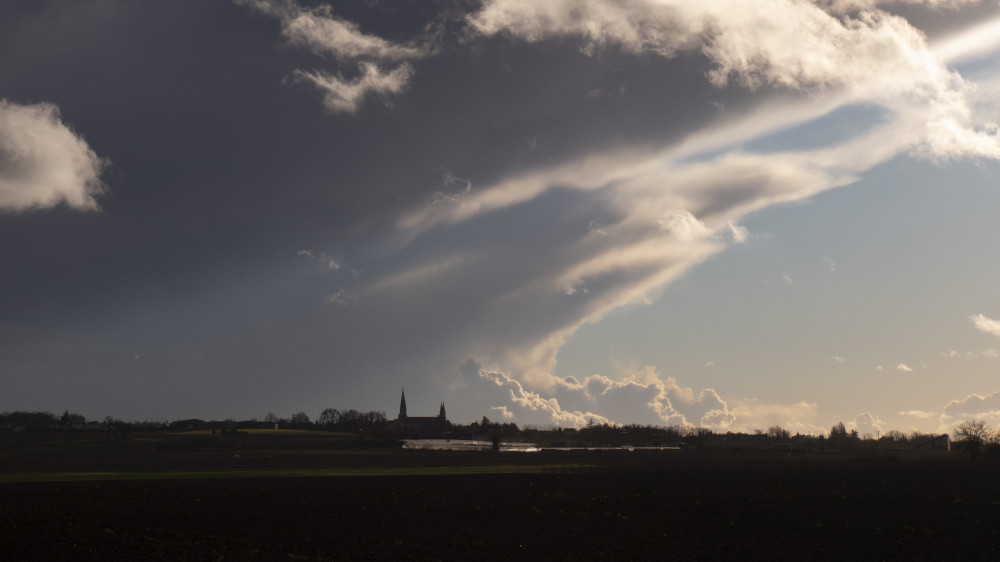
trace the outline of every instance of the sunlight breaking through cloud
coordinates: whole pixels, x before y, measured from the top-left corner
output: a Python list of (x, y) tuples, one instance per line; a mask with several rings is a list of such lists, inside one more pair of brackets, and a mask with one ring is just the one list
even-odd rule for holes
[[(688, 51), (700, 51), (716, 64), (708, 78), (717, 87), (788, 89), (810, 92), (799, 104), (762, 105), (750, 113), (688, 136), (676, 144), (655, 148), (616, 149), (508, 177), (453, 201), (411, 209), (397, 224), (406, 241), (457, 228), (550, 196), (556, 191), (575, 190), (582, 201), (601, 201), (618, 219), (601, 225), (599, 237), (590, 231), (568, 246), (532, 245), (521, 250), (539, 256), (571, 248), (566, 258), (534, 270), (530, 282), (507, 289), (503, 301), (509, 306), (534, 306), (556, 292), (575, 296), (586, 286), (589, 297), (564, 306), (546, 329), (537, 325), (534, 339), (497, 346), (499, 353), (476, 355), (479, 360), (503, 370), (505, 379), (535, 388), (537, 392), (557, 392), (562, 380), (552, 375), (560, 348), (581, 326), (599, 321), (612, 309), (652, 300), (666, 284), (726, 246), (723, 235), (730, 232), (734, 243), (746, 240), (745, 233), (731, 227), (747, 214), (780, 203), (796, 201), (854, 182), (861, 174), (904, 153), (939, 163), (963, 158), (1000, 158), (1000, 145), (985, 125), (972, 123), (967, 81), (944, 65), (920, 32), (900, 17), (877, 11), (836, 17), (814, 5), (780, 0), (768, 1), (766, 10), (740, 2), (652, 3), (635, 0), (622, 4), (603, 1), (534, 3), (517, 0), (492, 0), (467, 19), (476, 34), (509, 36), (532, 44), (554, 38), (575, 38), (588, 55), (613, 48), (671, 58)], [(738, 143), (809, 121), (851, 104), (874, 104), (886, 109), (888, 118), (865, 132), (831, 145), (794, 151), (752, 152), (741, 149)], [(838, 268), (828, 256), (823, 260), (831, 272)], [(895, 369), (910, 373), (914, 369), (901, 362)], [(844, 3), (826, 6), (843, 13)]]

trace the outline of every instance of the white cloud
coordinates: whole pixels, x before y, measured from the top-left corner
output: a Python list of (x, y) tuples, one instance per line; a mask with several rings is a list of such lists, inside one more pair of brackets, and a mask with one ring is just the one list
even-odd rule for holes
[(729, 234), (732, 241), (738, 244), (743, 244), (749, 239), (749, 231), (744, 227), (730, 220), (727, 225), (729, 229)]
[(896, 367), (897, 370), (905, 372), (911, 372), (914, 370), (913, 369), (904, 363), (899, 363)]
[(296, 70), (288, 78), (293, 82), (304, 82), (312, 84), (323, 93), (323, 105), (331, 112), (355, 113), (360, 107), (366, 97), (373, 94), (385, 99), (390, 95), (397, 94), (404, 91), (413, 72), (412, 66), (403, 64), (384, 74), (376, 64), (364, 63), (360, 65), (362, 75), (351, 80), (323, 71), (310, 71)]
[(472, 181), (467, 178), (463, 178), (459, 177), (443, 166), (441, 167), (443, 184), (447, 188), (457, 183), (462, 185), (458, 191), (447, 192), (442, 190), (435, 191), (424, 198), (428, 203), (437, 204), (452, 203), (471, 192), (472, 186)]
[(831, 272), (837, 272), (837, 266), (833, 259), (829, 257), (824, 257), (823, 260), (824, 263)]
[(296, 255), (307, 259), (311, 262), (324, 269), (337, 270), (341, 268), (341, 264), (334, 258), (323, 252), (316, 252), (308, 250), (297, 250)]
[[(332, 113), (356, 113), (367, 96), (374, 94), (386, 100), (389, 95), (401, 93), (406, 87), (414, 71), (411, 65), (403, 61), (415, 59), (429, 55), (433, 50), (425, 44), (396, 44), (376, 36), (363, 33), (357, 24), (335, 16), (331, 7), (324, 4), (311, 8), (302, 7), (294, 0), (234, 0), (237, 4), (247, 6), (256, 11), (281, 20), (282, 34), (290, 44), (304, 48), (318, 55), (333, 55), (339, 62), (357, 65), (360, 75), (346, 79), (340, 71), (336, 74), (321, 70), (295, 70), (286, 80), (292, 82), (304, 82), (314, 85), (323, 93), (323, 105)], [(383, 72), (379, 64), (398, 63), (391, 71)]]
[(396, 44), (376, 36), (363, 33), (357, 24), (335, 16), (330, 5), (322, 4), (314, 8), (303, 7), (293, 0), (234, 0), (237, 4), (247, 6), (261, 13), (280, 19), (282, 24), (282, 35), (290, 44), (304, 48), (318, 55), (331, 55), (342, 60), (373, 59), (385, 61), (396, 61), (418, 58), (428, 54), (428, 50), (421, 46)]
[(841, 363), (846, 363), (846, 359), (840, 356), (835, 356), (831, 357), (831, 359), (836, 362)]
[(707, 227), (693, 215), (690, 212), (681, 210), (669, 210), (654, 221), (660, 230), (671, 234), (683, 241), (694, 241), (706, 239), (712, 236), (713, 231)]
[[(509, 393), (509, 399), (513, 405), (525, 411), (540, 414), (541, 423), (552, 423), (563, 426), (581, 427), (587, 424), (588, 420), (592, 420), (596, 423), (607, 423), (609, 419), (589, 411), (572, 411), (564, 410), (555, 398), (544, 398), (539, 393), (528, 390), (519, 382), (501, 372), (482, 368), (479, 373), (480, 377)], [(534, 420), (527, 418), (529, 423)], [(507, 412), (506, 405), (502, 405)]]
[(572, 296), (578, 294), (588, 294), (589, 290), (587, 289), (583, 280), (577, 280), (565, 286), (564, 293), (568, 296)]
[(752, 89), (769, 86), (793, 89), (828, 90), (844, 86), (849, 97), (868, 99), (888, 106), (910, 129), (906, 134), (915, 152), (937, 161), (971, 157), (1000, 158), (1000, 145), (988, 132), (970, 127), (970, 110), (965, 96), (971, 88), (960, 76), (944, 67), (944, 60), (961, 56), (975, 45), (971, 43), (939, 55), (929, 49), (923, 34), (904, 19), (879, 11), (865, 11), (852, 16), (835, 16), (812, 4), (790, 0), (687, 2), (680, 0), (552, 0), (544, 3), (527, 0), (490, 0), (468, 20), (472, 29), (487, 35), (505, 32), (530, 42), (565, 36), (581, 38), (586, 52), (615, 47), (630, 52), (673, 56), (682, 51), (702, 51), (715, 65), (708, 77), (720, 87), (734, 79)]
[(906, 416), (915, 417), (926, 420), (932, 419), (941, 415), (939, 413), (922, 411), (918, 410), (910, 410), (908, 411), (900, 411), (899, 414), (901, 416)]
[(951, 401), (944, 406), (941, 416), (940, 431), (948, 431), (956, 424), (962, 421), (973, 419), (982, 420), (995, 427), (1000, 427), (1000, 391), (990, 394), (983, 395), (977, 394), (970, 394), (965, 399)]
[(929, 411), (917, 409), (899, 411), (898, 415), (905, 418), (915, 418), (924, 422), (938, 421), (936, 425), (921, 423), (922, 431), (933, 431), (945, 433), (951, 432), (959, 422), (972, 419), (979, 419), (996, 428), (1000, 428), (1000, 391), (989, 394), (970, 394), (961, 399), (949, 401), (938, 411)]
[(732, 425), (733, 417), (725, 401), (712, 389), (705, 389), (697, 393), (693, 389), (679, 385), (674, 378), (663, 379), (652, 366), (636, 369), (627, 369), (616, 378), (595, 374), (581, 380), (574, 377), (556, 380), (550, 391), (545, 393), (533, 390), (503, 372), (487, 369), (479, 369), (479, 377), (506, 391), (506, 395), (496, 395), (507, 403), (494, 408), (507, 407), (514, 419), (524, 423), (582, 426), (592, 419), (597, 423), (631, 422), (688, 427), (699, 426), (726, 429)]
[(344, 288), (340, 288), (335, 292), (325, 297), (324, 302), (328, 304), (343, 306), (354, 305), (359, 305), (363, 302)]
[(869, 412), (865, 412), (858, 415), (851, 421), (844, 425), (849, 429), (857, 430), (859, 435), (863, 438), (867, 437), (874, 438), (884, 431), (883, 424), (886, 423)]
[(835, 13), (843, 13), (876, 8), (881, 5), (898, 5), (902, 4), (919, 5), (925, 6), (937, 9), (956, 9), (964, 5), (979, 4), (983, 0), (810, 0), (821, 7)]
[(982, 314), (978, 314), (969, 317), (975, 326), (980, 332), (989, 334), (1000, 337), (1000, 322), (989, 318)]
[(302, 11), (284, 22), (283, 35), (293, 44), (304, 46), (319, 54), (328, 53), (342, 59), (352, 60), (363, 57), (369, 57), (381, 60), (401, 60), (417, 58), (426, 54), (423, 49), (410, 46), (398, 45), (377, 37), (361, 33), (357, 24), (334, 17), (330, 6), (322, 6), (310, 11)]
[(991, 348), (991, 349), (984, 350), (982, 353), (983, 356), (993, 358), (1000, 357), (1000, 351)]
[(52, 207), (63, 203), (77, 210), (94, 210), (99, 207), (94, 197), (104, 192), (105, 187), (100, 178), (101, 173), (107, 162), (98, 157), (83, 139), (61, 121), (59, 110), (55, 105), (47, 103), (23, 105), (0, 99), (0, 210), (15, 211)]
[(502, 421), (507, 422), (514, 420), (514, 414), (505, 406), (495, 406), (490, 409), (497, 412), (498, 412)]
[[(720, 431), (750, 431), (755, 428), (779, 424), (793, 432), (808, 433), (821, 433), (824, 429), (815, 424), (818, 409), (817, 404), (803, 401), (795, 404), (768, 403), (753, 399), (726, 401), (713, 389), (696, 390), (681, 384), (672, 377), (662, 377), (653, 366), (620, 365), (615, 378), (597, 374), (580, 379), (576, 377), (558, 379), (550, 394), (532, 390), (506, 373), (487, 369), (479, 369), (479, 378), (505, 393), (493, 396), (506, 402), (493, 408), (498, 410), (504, 408), (520, 423), (583, 426), (592, 418), (596, 423), (627, 422), (686, 427), (705, 427)], [(466, 362), (478, 367), (479, 363)]]
[(825, 432), (825, 428), (817, 424), (818, 410), (818, 403), (803, 401), (792, 404), (785, 404), (765, 403), (755, 399), (745, 399), (736, 402), (732, 407), (732, 413), (735, 419), (732, 427), (734, 431), (750, 432), (756, 429), (764, 429), (774, 425), (779, 425), (792, 433), (813, 434), (821, 434)]
[(528, 41), (539, 41), (550, 37), (571, 36), (581, 38), (588, 53), (613, 46), (634, 53), (649, 52), (670, 57), (680, 52), (700, 50), (716, 64), (710, 76), (717, 85), (724, 85), (733, 75), (752, 87), (773, 83), (795, 88), (814, 85), (832, 85), (852, 83), (875, 75), (884, 62), (877, 60), (878, 55), (889, 56), (911, 69), (917, 61), (909, 60), (907, 55), (920, 49), (924, 38), (901, 18), (871, 12), (848, 18), (832, 17), (817, 6), (791, 0), (763, 0), (754, 3), (732, 0), (693, 3), (680, 0), (552, 0), (545, 2), (526, 0), (490, 0), (468, 20), (475, 31), (489, 35), (506, 32)]

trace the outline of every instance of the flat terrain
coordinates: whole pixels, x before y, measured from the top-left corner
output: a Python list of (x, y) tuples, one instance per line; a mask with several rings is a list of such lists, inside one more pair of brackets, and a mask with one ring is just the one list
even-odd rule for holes
[[(57, 451), (71, 449), (63, 444), (51, 449), (23, 444), (0, 455), (0, 515), (0, 535), (4, 560), (155, 560), (556, 559), (560, 560), (745, 559), (997, 559), (1000, 527), (1000, 464), (946, 456), (861, 458), (849, 456), (799, 456), (681, 451), (549, 452), (529, 454), (422, 452), (367, 445), (355, 449), (242, 451), (153, 451), (120, 443), (99, 445), (95, 459), (78, 450), (58, 458)], [(53, 472), (20, 470), (33, 462), (48, 470), (61, 462), (75, 477), (53, 483)], [(131, 481), (121, 476), (149, 466), (158, 456), (162, 467)]]

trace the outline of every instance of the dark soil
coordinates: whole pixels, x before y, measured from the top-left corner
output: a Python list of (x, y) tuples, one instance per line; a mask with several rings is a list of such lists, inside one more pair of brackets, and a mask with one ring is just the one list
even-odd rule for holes
[(655, 452), (594, 454), (580, 451), (561, 455), (419, 454), (398, 453), (354, 457), (346, 465), (376, 458), (387, 464), (478, 464), (516, 462), (596, 465), (581, 472), (531, 474), (119, 481), (0, 485), (0, 558), (7, 560), (462, 560), (555, 559), (559, 560), (750, 559), (840, 560), (997, 559), (1000, 527), (1000, 464), (950, 458), (914, 459), (803, 458)]

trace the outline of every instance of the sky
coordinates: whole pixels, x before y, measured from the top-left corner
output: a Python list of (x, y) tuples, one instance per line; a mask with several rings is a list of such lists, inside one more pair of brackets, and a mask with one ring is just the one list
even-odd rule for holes
[(396, 413), (403, 388), (411, 415), (434, 415), (443, 401), (451, 421), (497, 420), (548, 428), (607, 422), (707, 427), (719, 431), (749, 431), (780, 425), (795, 433), (822, 433), (838, 422), (876, 436), (889, 430), (942, 432), (971, 417), (1000, 427), (1000, 234), (996, 220), (1000, 205), (1000, 4), (995, 0), (546, 0), (353, 0), (327, 3), (302, 0), (186, 0), (140, 3), (123, 0), (12, 0), (0, 5), (0, 341), (0, 411), (38, 410), (137, 420), (250, 418), (348, 408)]

